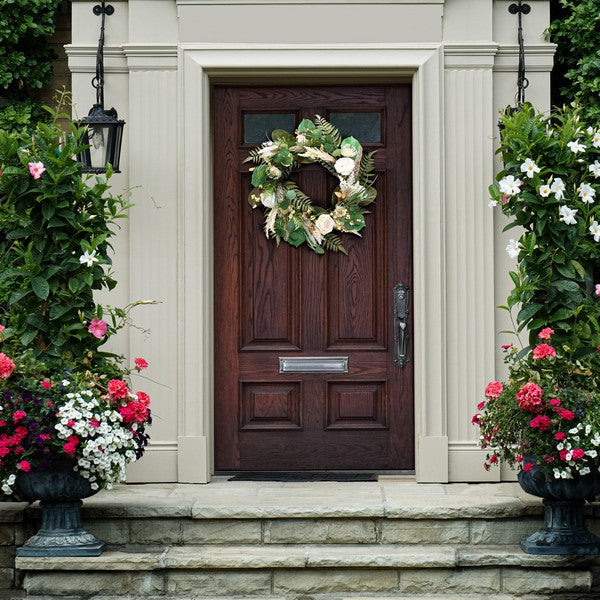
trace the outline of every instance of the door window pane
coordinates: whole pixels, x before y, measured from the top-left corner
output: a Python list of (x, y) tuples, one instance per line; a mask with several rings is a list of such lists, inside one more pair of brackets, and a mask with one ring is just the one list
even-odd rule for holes
[(295, 129), (296, 122), (296, 117), (295, 113), (244, 113), (244, 133), (243, 135), (244, 143), (253, 144), (258, 144), (270, 139), (271, 132), (276, 129), (281, 129), (293, 133)]
[(381, 114), (378, 112), (331, 112), (328, 119), (339, 131), (343, 138), (352, 135), (362, 143), (372, 143), (381, 142)]

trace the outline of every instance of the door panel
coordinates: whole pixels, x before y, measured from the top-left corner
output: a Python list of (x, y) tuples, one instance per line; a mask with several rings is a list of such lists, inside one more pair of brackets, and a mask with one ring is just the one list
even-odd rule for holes
[[(217, 470), (410, 469), (414, 468), (413, 398), (413, 363), (401, 369), (393, 363), (393, 288), (399, 281), (412, 288), (411, 141), (410, 85), (348, 86), (215, 86), (213, 95), (215, 183), (215, 465)], [(344, 135), (354, 134), (368, 151), (375, 148), (378, 196), (361, 237), (343, 235), (348, 255), (329, 253), (320, 257), (305, 247), (294, 248), (282, 242), (278, 247), (264, 236), (262, 209), (252, 209), (246, 201), (250, 188), (249, 165), (243, 163), (250, 148), (265, 140), (275, 126), (290, 130), (303, 118), (312, 118), (316, 113), (331, 119)], [(279, 357), (348, 357), (348, 373), (279, 373)], [(326, 204), (337, 181), (318, 165), (306, 165), (294, 176), (301, 189), (317, 203)]]

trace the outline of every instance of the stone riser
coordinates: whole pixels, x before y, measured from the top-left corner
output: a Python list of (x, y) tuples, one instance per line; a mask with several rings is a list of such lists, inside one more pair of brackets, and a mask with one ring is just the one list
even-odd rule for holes
[(331, 600), (343, 598), (357, 598), (375, 594), (389, 598), (400, 598), (410, 595), (437, 594), (438, 598), (459, 599), (467, 595), (480, 600), (499, 595), (509, 598), (565, 598), (565, 594), (571, 594), (578, 598), (598, 598), (598, 594), (590, 591), (592, 576), (590, 570), (539, 570), (535, 572), (513, 568), (429, 569), (317, 569), (189, 570), (141, 572), (28, 572), (23, 582), (29, 598), (39, 596), (46, 598), (109, 598), (122, 599), (155, 597), (159, 598), (194, 597), (198, 594), (208, 597), (226, 598), (295, 599), (307, 600), (316, 597)]
[[(542, 526), (543, 518), (537, 516), (511, 519), (465, 520), (403, 519), (282, 519), (267, 520), (241, 519), (87, 519), (83, 523), (87, 530), (106, 542), (113, 548), (128, 548), (194, 544), (407, 544), (452, 544), (515, 545)], [(595, 522), (590, 522), (590, 529), (598, 533)]]

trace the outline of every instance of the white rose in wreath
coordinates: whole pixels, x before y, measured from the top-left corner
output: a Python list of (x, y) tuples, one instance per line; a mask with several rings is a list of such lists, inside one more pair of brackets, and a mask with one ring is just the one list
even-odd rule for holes
[(270, 166), (268, 169), (268, 176), (271, 178), (276, 179), (280, 177), (281, 177), (282, 173), (280, 169), (274, 166)]
[(333, 218), (328, 214), (324, 213), (319, 216), (316, 221), (315, 225), (322, 235), (325, 235), (329, 233), (333, 230), (335, 226), (335, 222)]
[(337, 173), (344, 177), (350, 175), (354, 169), (356, 163), (351, 158), (347, 157), (342, 157), (336, 161), (334, 167)]
[(272, 208), (274, 207), (276, 202), (276, 198), (275, 194), (271, 192), (267, 193), (263, 192), (261, 196), (261, 202), (264, 206), (268, 208)]

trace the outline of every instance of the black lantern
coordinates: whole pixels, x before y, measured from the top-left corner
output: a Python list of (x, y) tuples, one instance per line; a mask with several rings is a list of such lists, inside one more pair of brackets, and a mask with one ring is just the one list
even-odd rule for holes
[(78, 157), (83, 166), (82, 171), (89, 173), (106, 173), (108, 163), (112, 166), (114, 172), (120, 172), (119, 167), (122, 140), (125, 121), (118, 119), (117, 111), (113, 108), (106, 110), (104, 106), (104, 74), (103, 57), (105, 22), (105, 16), (114, 14), (114, 7), (108, 5), (102, 0), (102, 4), (94, 6), (93, 13), (102, 17), (101, 28), (96, 59), (96, 74), (91, 84), (96, 90), (96, 101), (86, 117), (79, 122), (79, 126), (84, 126), (86, 129), (81, 141), (84, 146), (88, 144), (89, 148), (81, 152)]

